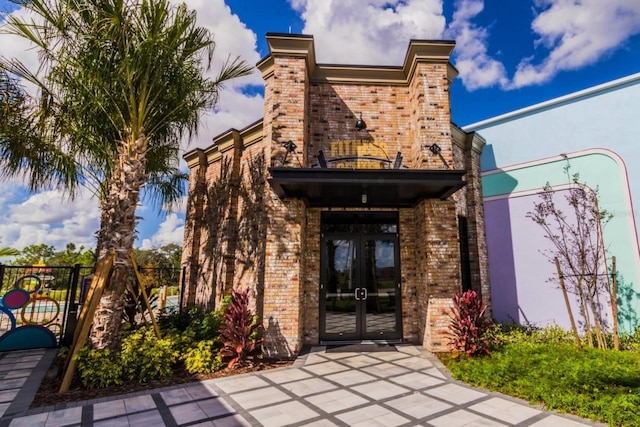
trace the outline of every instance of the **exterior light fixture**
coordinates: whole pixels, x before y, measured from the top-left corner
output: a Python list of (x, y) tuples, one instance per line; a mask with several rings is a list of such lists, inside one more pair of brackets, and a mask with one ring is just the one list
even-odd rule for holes
[(366, 204), (368, 200), (368, 197), (366, 193), (363, 193), (361, 196), (361, 198), (362, 204)]
[(426, 147), (432, 152), (432, 154), (436, 155), (440, 154), (441, 150), (442, 150), (440, 146), (439, 146), (435, 143), (434, 143), (429, 146)]
[(282, 163), (283, 167), (286, 163), (289, 153), (294, 153), (297, 147), (297, 146), (293, 141), (289, 140), (283, 144), (283, 146), (286, 150)]
[(292, 141), (290, 140), (284, 143), (284, 148), (288, 151), (286, 152), (291, 153), (295, 151), (297, 147), (295, 143)]
[(367, 127), (366, 123), (365, 122), (362, 118), (362, 112), (360, 112), (360, 117), (357, 121), (355, 125), (356, 130), (361, 131), (366, 129)]

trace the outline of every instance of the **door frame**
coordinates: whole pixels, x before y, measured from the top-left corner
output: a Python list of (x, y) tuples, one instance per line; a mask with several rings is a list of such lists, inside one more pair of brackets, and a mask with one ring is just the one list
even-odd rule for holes
[[(402, 328), (402, 299), (399, 227), (398, 212), (383, 211), (385, 212), (346, 212), (342, 213), (330, 212), (323, 213), (321, 223), (320, 262), (319, 307), (319, 338), (321, 343), (374, 341), (381, 342), (401, 342), (403, 337)], [(365, 300), (356, 301), (355, 315), (356, 327), (355, 332), (347, 334), (331, 334), (325, 332), (327, 316), (326, 305), (326, 293), (328, 292), (326, 272), (328, 259), (326, 245), (328, 240), (350, 240), (354, 243), (355, 249), (359, 255), (356, 259), (356, 278), (355, 299), (362, 296), (357, 290), (363, 288), (360, 284), (364, 283), (365, 267), (365, 258), (364, 253), (366, 240), (383, 240), (392, 241), (394, 246), (394, 279), (396, 296), (394, 301), (395, 307), (395, 332), (380, 339), (379, 332), (368, 332), (366, 323), (367, 319), (367, 304)], [(377, 224), (393, 224), (395, 231), (385, 232), (365, 230), (367, 224)], [(327, 231), (324, 227), (327, 221), (333, 224), (344, 224), (346, 228), (352, 228), (352, 231)]]

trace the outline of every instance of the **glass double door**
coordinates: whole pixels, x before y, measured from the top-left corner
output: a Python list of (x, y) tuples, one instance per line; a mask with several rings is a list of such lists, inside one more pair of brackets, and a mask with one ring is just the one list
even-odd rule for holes
[(321, 303), (320, 312), (321, 341), (397, 340), (401, 339), (401, 309), (398, 234), (339, 233), (323, 235), (322, 244), (320, 299)]

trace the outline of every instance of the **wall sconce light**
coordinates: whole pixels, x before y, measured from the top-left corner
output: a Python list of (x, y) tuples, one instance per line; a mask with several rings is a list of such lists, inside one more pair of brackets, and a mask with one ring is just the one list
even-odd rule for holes
[(366, 193), (363, 193), (361, 196), (361, 198), (362, 204), (366, 204), (368, 200), (368, 197)]
[(297, 147), (295, 143), (292, 143), (294, 142), (290, 140), (284, 143), (284, 148), (288, 151), (286, 152), (291, 153), (295, 151)]
[(362, 112), (360, 112), (360, 117), (357, 121), (355, 125), (356, 130), (361, 131), (367, 128), (367, 126), (365, 122), (362, 118)]
[(426, 147), (427, 148), (432, 152), (432, 154), (436, 155), (440, 154), (441, 150), (442, 150), (440, 146), (439, 146), (435, 143), (432, 144)]
[(286, 163), (289, 153), (294, 153), (297, 147), (297, 146), (293, 141), (289, 140), (283, 144), (283, 146), (286, 150), (282, 163), (283, 167)]

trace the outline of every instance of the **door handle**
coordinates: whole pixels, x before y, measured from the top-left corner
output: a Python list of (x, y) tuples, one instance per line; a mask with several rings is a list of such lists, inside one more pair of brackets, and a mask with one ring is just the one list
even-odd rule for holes
[(368, 295), (367, 289), (366, 288), (362, 288), (360, 289), (364, 292), (364, 296), (363, 296), (362, 300), (366, 300)]

